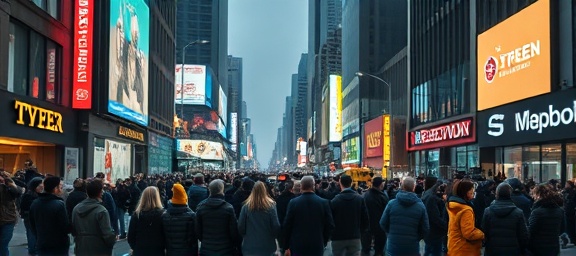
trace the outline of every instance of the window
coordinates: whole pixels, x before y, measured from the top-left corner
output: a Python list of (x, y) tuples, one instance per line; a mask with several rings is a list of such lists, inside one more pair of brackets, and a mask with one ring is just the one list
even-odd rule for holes
[(549, 144), (547, 145), (542, 145), (542, 180), (543, 182), (547, 181), (551, 179), (555, 179), (559, 180), (561, 172), (561, 144)]
[(567, 173), (566, 177), (568, 181), (569, 180), (575, 181), (576, 179), (576, 143), (571, 143), (573, 144), (566, 144), (566, 159), (567, 165), (566, 169)]
[(60, 72), (60, 59), (61, 47), (43, 36), (17, 23), (10, 23), (10, 36), (8, 60), (9, 61), (8, 76), (8, 91), (12, 92), (16, 94), (25, 95), (59, 104), (60, 86), (59, 76)]
[(60, 19), (60, 0), (32, 0), (35, 4), (54, 18), (56, 19)]
[(520, 171), (522, 164), (522, 147), (506, 147), (504, 150), (504, 173), (498, 172), (497, 174), (498, 176), (503, 175), (507, 178), (515, 177), (521, 179)]
[(523, 163), (521, 173), (522, 180), (525, 181), (532, 180), (538, 183), (540, 182), (540, 146), (523, 146)]

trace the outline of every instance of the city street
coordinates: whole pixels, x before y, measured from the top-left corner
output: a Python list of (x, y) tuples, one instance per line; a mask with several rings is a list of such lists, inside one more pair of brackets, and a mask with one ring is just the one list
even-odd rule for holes
[[(14, 231), (14, 235), (9, 245), (10, 254), (14, 256), (23, 256), (27, 255), (27, 251), (26, 246), (27, 243), (25, 229), (21, 219)], [(120, 256), (127, 255), (130, 250), (127, 240), (119, 240), (116, 244), (113, 251), (113, 256)], [(561, 256), (576, 255), (576, 247), (573, 245), (569, 245), (567, 249), (561, 250)], [(327, 249), (324, 254), (324, 256), (331, 256), (332, 254), (330, 250), (330, 243)], [(424, 243), (421, 241), (421, 251), (423, 252), (424, 247)], [(73, 246), (71, 246), (70, 251), (70, 255), (74, 255), (73, 252)]]

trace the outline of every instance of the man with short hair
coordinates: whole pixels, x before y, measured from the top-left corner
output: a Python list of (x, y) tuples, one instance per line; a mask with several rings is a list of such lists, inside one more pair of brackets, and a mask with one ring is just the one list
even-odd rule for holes
[(194, 183), (188, 190), (188, 204), (190, 208), (194, 211), (198, 210), (197, 209), (197, 205), (204, 200), (209, 197), (209, 193), (204, 181), (204, 176), (202, 173), (198, 173), (194, 175)]
[(283, 225), (285, 242), (283, 243), (288, 247), (282, 249), (290, 249), (292, 255), (323, 255), (331, 233), (334, 228), (334, 223), (330, 206), (328, 200), (323, 199), (316, 195), (314, 190), (315, 182), (313, 176), (304, 176), (300, 182), (302, 194), (289, 202), (286, 216)]
[(44, 193), (40, 194), (39, 198), (35, 199), (30, 208), (30, 222), (31, 228), (37, 239), (36, 246), (39, 255), (68, 255), (70, 244), (68, 233), (70, 233), (70, 222), (68, 217), (65, 203), (63, 199), (58, 196), (62, 193), (63, 183), (59, 177), (51, 176), (44, 179)]
[(72, 215), (72, 233), (75, 238), (75, 247), (74, 251), (76, 255), (111, 255), (116, 239), (116, 235), (111, 227), (109, 214), (105, 207), (102, 205), (103, 183), (101, 179), (94, 179), (86, 184), (86, 190), (88, 198), (79, 203), (73, 210)]
[(400, 191), (396, 194), (396, 198), (389, 202), (385, 209), (379, 224), (383, 230), (387, 233), (386, 254), (393, 255), (419, 255), (420, 251), (420, 247), (419, 242), (429, 233), (429, 222), (425, 206), (414, 192), (416, 184), (415, 180), (411, 177), (406, 177), (402, 182)]
[(67, 211), (69, 218), (72, 218), (72, 212), (75, 206), (77, 205), (88, 197), (86, 191), (86, 181), (81, 178), (78, 178), (74, 180), (73, 185), (74, 189), (68, 196), (65, 202), (66, 202)]
[(371, 249), (372, 239), (374, 246), (375, 256), (380, 256), (384, 255), (384, 249), (386, 242), (386, 234), (379, 225), (379, 221), (389, 201), (388, 195), (383, 192), (385, 184), (382, 177), (374, 177), (372, 180), (372, 187), (363, 195), (368, 211), (370, 226), (369, 231), (364, 233), (363, 242), (362, 246), (364, 255), (369, 255)]
[(369, 224), (368, 213), (364, 199), (355, 191), (351, 188), (352, 182), (351, 176), (345, 174), (340, 177), (339, 181), (342, 191), (332, 199), (330, 204), (334, 221), (335, 227), (332, 233), (332, 249), (333, 255), (360, 255), (361, 247), (361, 234), (368, 230)]
[(217, 179), (210, 182), (208, 189), (210, 194), (207, 199), (199, 203), (197, 207), (195, 224), (196, 234), (201, 243), (200, 250), (200, 255), (232, 255), (239, 251), (241, 239), (239, 234), (236, 216), (232, 205), (225, 201), (224, 194), (224, 183), (221, 179)]

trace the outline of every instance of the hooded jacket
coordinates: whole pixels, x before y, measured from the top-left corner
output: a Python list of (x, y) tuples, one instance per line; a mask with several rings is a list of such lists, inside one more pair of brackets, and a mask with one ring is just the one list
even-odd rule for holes
[(559, 235), (563, 232), (565, 225), (565, 216), (564, 211), (557, 203), (555, 199), (543, 199), (535, 202), (528, 223), (528, 229), (530, 233), (530, 237), (529, 250), (535, 255), (558, 255), (560, 252), (560, 246), (558, 240)]
[(240, 243), (240, 238), (238, 230), (237, 220), (232, 205), (226, 202), (223, 195), (211, 195), (209, 198), (201, 202), (198, 206), (196, 214), (196, 221), (195, 226), (196, 230), (196, 234), (202, 243), (200, 253), (203, 255), (233, 255), (239, 247)]
[(369, 226), (370, 230), (374, 235), (374, 233), (379, 234), (384, 233), (379, 224), (379, 222), (386, 207), (389, 201), (388, 195), (382, 191), (377, 188), (372, 187), (363, 195), (366, 206), (368, 211), (369, 219)]
[(368, 231), (369, 227), (368, 211), (364, 199), (358, 193), (353, 190), (348, 188), (343, 190), (332, 200), (330, 205), (335, 226), (331, 238), (333, 241), (342, 240), (360, 239), (362, 233)]
[(72, 234), (74, 235), (76, 244), (74, 250), (76, 255), (112, 255), (112, 250), (116, 240), (115, 234), (111, 227), (108, 212), (98, 199), (88, 198), (78, 204), (72, 211)]
[(486, 239), (485, 248), (485, 255), (520, 255), (524, 253), (528, 244), (529, 236), (526, 224), (522, 210), (517, 207), (511, 199), (505, 200), (495, 200), (489, 207), (485, 209), (482, 220), (482, 230), (484, 231)]
[(386, 253), (392, 255), (415, 255), (419, 254), (420, 248), (419, 241), (427, 235), (430, 229), (429, 222), (425, 206), (415, 193), (402, 190), (396, 194), (396, 198), (390, 201), (386, 207), (379, 223), (381, 227), (387, 234)]
[(448, 256), (455, 255), (480, 255), (484, 233), (475, 227), (475, 218), (473, 210), (469, 203), (460, 197), (452, 196), (449, 200), (447, 208), (449, 218), (448, 233)]

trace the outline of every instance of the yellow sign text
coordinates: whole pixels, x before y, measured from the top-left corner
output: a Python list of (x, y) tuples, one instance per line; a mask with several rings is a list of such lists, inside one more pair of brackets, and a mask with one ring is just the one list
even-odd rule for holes
[(18, 118), (16, 123), (23, 126), (28, 125), (28, 126), (60, 133), (63, 133), (62, 121), (63, 119), (61, 114), (57, 112), (35, 106), (27, 103), (21, 102), (16, 100), (14, 106), (18, 113)]

